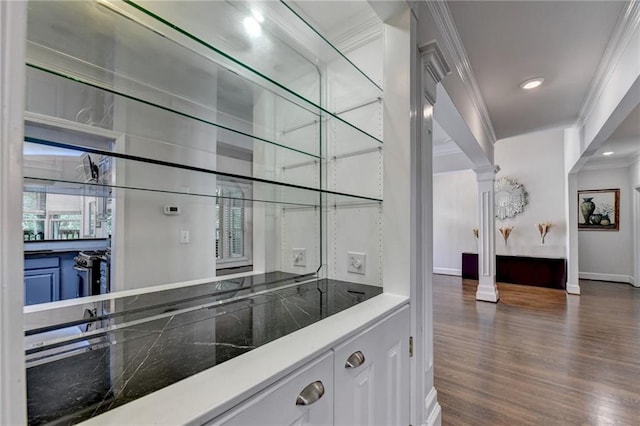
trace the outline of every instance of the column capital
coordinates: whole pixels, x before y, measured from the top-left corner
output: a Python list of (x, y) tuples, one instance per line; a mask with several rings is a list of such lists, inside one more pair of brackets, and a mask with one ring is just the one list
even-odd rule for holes
[(418, 48), (422, 59), (423, 73), (423, 87), (424, 95), (432, 105), (435, 104), (436, 96), (436, 85), (447, 75), (451, 73), (451, 69), (448, 64), (444, 55), (436, 42), (434, 41), (422, 45)]
[(490, 165), (488, 166), (479, 167), (472, 170), (476, 173), (477, 180), (478, 182), (485, 181), (495, 181), (495, 175), (500, 171), (500, 167), (497, 165)]

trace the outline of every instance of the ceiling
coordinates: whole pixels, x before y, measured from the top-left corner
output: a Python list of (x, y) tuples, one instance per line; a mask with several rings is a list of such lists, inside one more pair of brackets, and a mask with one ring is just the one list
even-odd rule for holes
[[(625, 167), (631, 164), (637, 157), (640, 153), (640, 105), (638, 105), (625, 119), (614, 132), (607, 141), (604, 142), (583, 167), (588, 168)], [(606, 156), (602, 154), (606, 152), (613, 152), (613, 154)]]
[[(449, 1), (448, 5), (465, 48), (496, 134), (497, 140), (542, 129), (575, 123), (617, 21), (626, 4), (621, 1)], [(545, 79), (543, 86), (527, 92), (519, 87), (524, 80), (540, 76)]]
[[(496, 135), (497, 143), (502, 139), (545, 129), (576, 124), (594, 80), (598, 74), (605, 51), (629, 2), (625, 1), (478, 1), (448, 1), (447, 4), (464, 47)], [(627, 166), (640, 155), (640, 104), (587, 161), (583, 167), (588, 169)], [(434, 131), (434, 156), (452, 153), (451, 140), (446, 136), (436, 137), (439, 133), (437, 127)], [(544, 77), (544, 83), (538, 88), (526, 91), (519, 87), (521, 83), (534, 77)], [(603, 156), (607, 151), (612, 151), (613, 155)]]

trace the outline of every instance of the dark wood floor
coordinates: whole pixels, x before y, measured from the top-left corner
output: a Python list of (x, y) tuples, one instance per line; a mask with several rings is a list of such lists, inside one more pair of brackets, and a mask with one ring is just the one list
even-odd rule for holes
[(475, 301), (476, 281), (434, 274), (434, 328), (435, 384), (443, 413), (443, 425), (461, 426), (466, 425), (640, 425), (640, 290), (627, 285), (592, 281), (581, 281), (582, 296), (569, 296), (562, 290), (499, 283), (500, 302), (496, 304)]

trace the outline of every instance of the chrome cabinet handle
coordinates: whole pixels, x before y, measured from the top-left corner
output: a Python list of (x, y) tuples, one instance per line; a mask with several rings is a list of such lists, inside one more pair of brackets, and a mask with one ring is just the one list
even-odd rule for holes
[(321, 381), (316, 381), (306, 386), (302, 391), (301, 391), (296, 400), (296, 405), (301, 405), (303, 406), (310, 405), (318, 401), (325, 393), (325, 389)]
[(357, 351), (355, 352), (349, 356), (345, 364), (345, 368), (349, 369), (353, 369), (357, 368), (362, 365), (365, 361), (365, 357), (361, 351)]

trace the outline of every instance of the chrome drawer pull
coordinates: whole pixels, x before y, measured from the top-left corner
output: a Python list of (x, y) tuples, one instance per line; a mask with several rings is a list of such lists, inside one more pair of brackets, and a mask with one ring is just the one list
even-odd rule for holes
[(301, 392), (298, 396), (296, 400), (296, 405), (304, 405), (302, 406), (310, 405), (318, 401), (325, 393), (325, 389), (321, 381), (316, 381), (306, 386)]
[(358, 368), (360, 366), (365, 362), (365, 358), (362, 352), (361, 351), (357, 351), (350, 355), (345, 364), (345, 368), (350, 369)]

